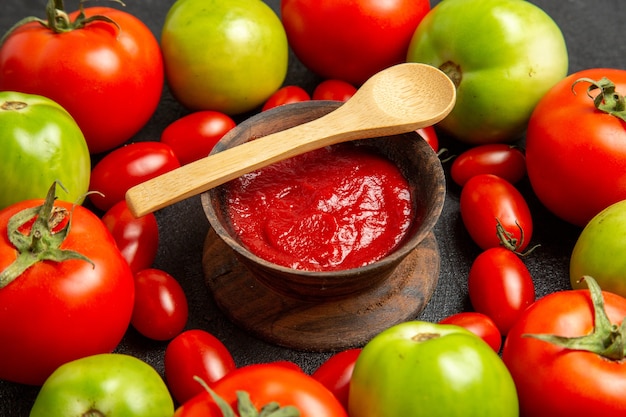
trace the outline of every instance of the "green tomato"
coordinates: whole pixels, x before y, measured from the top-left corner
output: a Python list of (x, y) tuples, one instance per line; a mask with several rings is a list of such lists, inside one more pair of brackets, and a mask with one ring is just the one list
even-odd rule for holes
[(380, 417), (384, 416), (425, 417), (454, 417), (458, 416), (503, 417), (518, 416), (518, 400), (514, 383), (510, 374), (499, 356), (477, 335), (459, 326), (436, 324), (420, 321), (409, 321), (391, 327), (377, 335), (365, 345), (356, 362), (351, 379), (349, 393), (349, 417)]
[(568, 56), (565, 42), (560, 28), (543, 10), (525, 0), (445, 0), (434, 7), (419, 25), (411, 41), (407, 56), (408, 62), (422, 62), (438, 67), (448, 74), (457, 87), (457, 100), (454, 110), (438, 125), (447, 133), (466, 143), (477, 144), (514, 141), (524, 131), (531, 114), (538, 101), (553, 85), (566, 76), (568, 68)]
[(80, 204), (84, 199), (89, 187), (91, 164), (89, 151), (83, 134), (74, 120), (67, 111), (55, 102), (42, 96), (5, 91), (0, 93), (0, 143), (2, 147), (2, 156), (0, 162), (0, 209), (22, 200), (44, 198), (55, 180), (59, 180), (64, 189), (58, 189), (58, 199)]
[(576, 242), (570, 258), (570, 282), (574, 289), (586, 288), (586, 284), (578, 281), (585, 275), (592, 276), (604, 291), (612, 292), (626, 298), (626, 200), (622, 200), (609, 206), (592, 218), (583, 229)]
[(81, 358), (62, 365), (47, 378), (36, 398), (29, 417), (76, 417), (95, 416), (118, 417), (171, 417), (174, 413), (174, 406), (172, 398), (163, 380), (154, 368), (145, 362), (133, 356), (115, 353), (105, 353)]
[(177, 0), (169, 10), (161, 34), (161, 45), (164, 57), (166, 77), (173, 94), (183, 105), (192, 110), (215, 110), (231, 115), (240, 114), (258, 107), (281, 86), (286, 76), (288, 64), (288, 47), (286, 34), (279, 18), (267, 4), (258, 0)]

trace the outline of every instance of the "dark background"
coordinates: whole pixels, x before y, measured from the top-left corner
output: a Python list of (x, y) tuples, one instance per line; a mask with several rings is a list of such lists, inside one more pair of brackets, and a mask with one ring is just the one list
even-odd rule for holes
[[(328, 357), (331, 353), (306, 353), (278, 347), (256, 339), (230, 323), (216, 307), (204, 282), (201, 264), (203, 242), (209, 227), (198, 196), (164, 209), (156, 213), (160, 229), (160, 249), (154, 266), (165, 270), (180, 280), (187, 294), (190, 305), (188, 328), (202, 328), (217, 336), (231, 351), (238, 365), (275, 360), (292, 360), (310, 373)], [(547, 12), (562, 29), (568, 47), (570, 62), (570, 73), (593, 67), (614, 67), (626, 69), (626, 45), (623, 38), (624, 21), (626, 17), (626, 3), (622, 0), (535, 0), (531, 1)], [(467, 293), (466, 278), (471, 262), (481, 251), (469, 238), (460, 219), (458, 203), (460, 188), (449, 183), (444, 211), (435, 229), (435, 234), (440, 248), (441, 268), (438, 285), (431, 301), (417, 318), (430, 321), (437, 321), (453, 313), (470, 309)], [(535, 231), (532, 242), (542, 246), (525, 260), (535, 282), (538, 297), (554, 291), (569, 288), (568, 268), (570, 255), (580, 229), (567, 224), (547, 212), (536, 199), (526, 181), (518, 185), (530, 205), (534, 219)], [(38, 389), (0, 381), (0, 415), (5, 417), (16, 416), (27, 416)], [(159, 107), (151, 120), (133, 140), (158, 140), (161, 132), (168, 124), (187, 113), (172, 97), (166, 87)], [(174, 1), (152, 0), (127, 0), (125, 10), (143, 20), (158, 38), (167, 12)], [(132, 354), (149, 362), (162, 373), (162, 358), (166, 343), (149, 341), (130, 329), (118, 351)], [(0, 32), (4, 32), (22, 17), (33, 15), (43, 17), (46, 0), (11, 0), (3, 2), (0, 17)], [(308, 71), (291, 54), (288, 76), (284, 84), (298, 84), (311, 91), (320, 80)], [(443, 146), (458, 154), (460, 149), (458, 144), (445, 138), (440, 138)], [(87, 4), (120, 7), (113, 2), (94, 1)], [(265, 0), (278, 13), (280, 0)], [(74, 10), (77, 1), (66, 1), (67, 10)], [(432, 7), (440, 2), (431, 0)], [(448, 173), (448, 163), (443, 165)], [(2, 339), (1, 343), (11, 343)]]

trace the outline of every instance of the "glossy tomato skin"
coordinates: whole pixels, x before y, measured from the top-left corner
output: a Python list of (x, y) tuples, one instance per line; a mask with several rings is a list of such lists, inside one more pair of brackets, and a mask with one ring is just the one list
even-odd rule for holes
[[(262, 363), (241, 367), (229, 373), (214, 384), (213, 390), (236, 410), (236, 391), (240, 390), (248, 392), (252, 402), (257, 409), (273, 401), (277, 402), (282, 406), (292, 405), (299, 409), (301, 417), (347, 417), (347, 413), (339, 402), (327, 388), (308, 374), (280, 365), (276, 365), (269, 363)], [(204, 392), (194, 397), (176, 410), (175, 417), (218, 416), (222, 415), (208, 393)]]
[(404, 62), (408, 46), (414, 31), (424, 16), (430, 9), (429, 0), (392, 0), (384, 3), (374, 0), (320, 0), (313, 2), (305, 0), (281, 0), (281, 18), (292, 49), (303, 64), (311, 70), (324, 78), (343, 80), (356, 86), (360, 85), (377, 72), (392, 65)]
[(164, 143), (153, 141), (132, 143), (113, 150), (96, 163), (91, 174), (90, 190), (97, 192), (89, 195), (90, 201), (98, 208), (105, 211), (120, 201), (124, 200), (128, 189), (145, 181), (180, 167), (180, 163), (171, 147)]
[(474, 415), (499, 417), (518, 416), (518, 402), (515, 387), (510, 374), (497, 354), (479, 337), (461, 326), (437, 324), (419, 321), (409, 321), (391, 327), (378, 334), (366, 344), (358, 358), (352, 375), (349, 399), (349, 417), (412, 416), (465, 416)]
[(193, 378), (197, 376), (211, 386), (217, 381), (236, 368), (233, 357), (227, 348), (217, 337), (206, 331), (199, 329), (190, 329), (182, 332), (169, 342), (166, 348), (164, 358), (164, 365), (166, 381), (173, 396), (178, 403), (182, 404), (199, 394), (205, 392), (204, 388)]
[(135, 288), (135, 301), (130, 324), (141, 334), (151, 339), (162, 341), (171, 339), (183, 331), (188, 319), (188, 302), (183, 289), (176, 279), (165, 271), (154, 268), (148, 268), (134, 274)]
[(566, 76), (568, 68), (568, 55), (564, 38), (558, 25), (542, 10), (530, 2), (521, 2), (517, 0), (483, 0), (479, 1), (448, 0), (438, 3), (422, 21), (415, 32), (408, 50), (407, 61), (430, 64), (447, 73), (457, 86), (456, 104), (452, 112), (437, 126), (462, 142), (473, 144), (508, 142), (519, 139), (537, 102), (552, 86)]
[(346, 101), (356, 93), (357, 89), (354, 85), (342, 80), (332, 79), (327, 79), (318, 84), (315, 88), (312, 95), (312, 100), (321, 100)]
[[(86, 16), (103, 15), (115, 21), (117, 25), (108, 22), (98, 21), (86, 24), (83, 28), (57, 34), (35, 22), (23, 25), (8, 37), (0, 50), (0, 90), (10, 90), (42, 95), (55, 101), (65, 108), (74, 118), (84, 134), (91, 153), (100, 153), (114, 148), (127, 141), (145, 125), (154, 112), (161, 97), (164, 77), (163, 62), (158, 42), (148, 27), (132, 15), (123, 11), (105, 7), (89, 7), (84, 9)], [(69, 18), (74, 19), (78, 12), (72, 12)]]
[(502, 335), (506, 335), (524, 310), (535, 301), (535, 289), (531, 274), (524, 263), (517, 254), (510, 250), (502, 247), (489, 248), (477, 256), (470, 268), (468, 279), (468, 289), (470, 300), (475, 311), (485, 314), (493, 320)]
[(480, 337), (496, 352), (500, 351), (502, 344), (502, 336), (498, 328), (493, 320), (488, 315), (473, 311), (466, 312), (462, 312), (451, 315), (439, 321), (439, 324), (450, 324), (463, 327)]
[(263, 105), (261, 110), (265, 111), (278, 106), (293, 103), (312, 100), (307, 91), (301, 87), (294, 85), (289, 85), (281, 88), (271, 95)]
[(353, 370), (357, 359), (362, 349), (360, 348), (352, 348), (334, 354), (324, 362), (311, 374), (313, 378), (319, 381), (331, 391), (340, 402), (346, 410), (348, 410), (349, 388)]
[(214, 0), (208, 8), (205, 0), (182, 0), (173, 3), (165, 19), (161, 34), (161, 45), (163, 52), (167, 81), (175, 97), (186, 107), (192, 110), (215, 110), (231, 115), (241, 114), (259, 107), (282, 85), (287, 73), (289, 51), (285, 31), (277, 15), (266, 3), (255, 0)]
[(174, 404), (165, 384), (155, 369), (147, 363), (130, 355), (114, 353), (107, 353), (80, 358), (59, 367), (46, 381), (38, 394), (29, 417), (74, 416), (96, 415), (101, 416), (171, 417), (174, 412)]
[[(626, 198), (626, 133), (624, 121), (596, 109), (592, 99), (587, 94), (588, 83), (583, 82), (572, 85), (580, 78), (599, 80), (605, 76), (615, 84), (616, 92), (622, 95), (626, 94), (626, 70), (595, 68), (573, 73), (553, 87), (541, 100), (533, 112), (528, 125), (526, 144), (526, 153), (528, 176), (533, 190), (544, 206), (558, 217), (581, 228), (604, 208)], [(591, 95), (596, 96), (597, 90)]]
[(480, 174), (491, 174), (496, 175), (514, 184), (526, 176), (526, 162), (524, 154), (519, 148), (508, 144), (486, 144), (473, 147), (463, 152), (455, 158), (451, 166), (450, 171), (451, 177), (456, 184), (462, 187), (472, 176)]
[(418, 129), (416, 132), (428, 143), (435, 152), (439, 152), (439, 141), (436, 130), (435, 130), (434, 126), (430, 126)]
[[(77, 259), (60, 262), (40, 262), (29, 268), (16, 279), (0, 290), (0, 339), (12, 342), (0, 344), (0, 379), (39, 386), (60, 364), (88, 355), (109, 352), (116, 348), (127, 330), (130, 321), (134, 299), (134, 286), (132, 274), (128, 264), (119, 251), (111, 235), (99, 218), (86, 208), (58, 200), (54, 205), (73, 212), (71, 230), (60, 248), (78, 251), (92, 261), (95, 265)], [(28, 200), (13, 205), (0, 212), (0, 271), (4, 270), (16, 257), (16, 250), (7, 237), (7, 222), (12, 215), (26, 208), (35, 207), (42, 204), (42, 200)]]
[(471, 177), (462, 189), (460, 199), (460, 211), (463, 222), (468, 232), (477, 245), (484, 250), (501, 246), (501, 241), (496, 231), (498, 220), (505, 231), (509, 233), (515, 241), (515, 250), (523, 252), (530, 242), (533, 232), (533, 222), (529, 207), (521, 193), (509, 182), (497, 176), (490, 174), (482, 174)]
[(0, 93), (0, 115), (2, 154), (0, 165), (0, 209), (23, 200), (41, 198), (45, 196), (52, 182), (60, 181), (66, 190), (58, 189), (58, 197), (66, 201), (82, 203), (88, 190), (91, 167), (91, 160), (85, 139), (80, 129), (68, 112), (55, 102), (42, 96), (6, 91)]
[[(522, 336), (526, 334), (551, 334), (568, 337), (585, 336), (593, 330), (594, 312), (588, 290), (568, 290), (549, 294), (533, 303), (522, 315), (509, 332), (503, 346), (502, 357), (515, 381), (519, 395), (521, 416), (530, 417), (566, 416), (570, 417), (622, 415), (626, 412), (626, 401), (623, 394), (626, 389), (626, 362), (609, 360), (594, 353), (566, 349), (544, 341)], [(626, 316), (626, 300), (614, 294), (603, 292), (605, 306), (610, 321), (618, 326)]]
[(103, 215), (101, 219), (113, 237), (121, 253), (128, 263), (133, 273), (136, 273), (144, 269), (151, 267), (156, 257), (159, 241), (159, 231), (156, 216), (152, 213), (139, 217), (135, 217), (130, 210), (125, 200), (122, 200), (114, 205), (107, 211)]
[(607, 207), (590, 220), (579, 235), (571, 254), (569, 275), (572, 288), (579, 289), (586, 285), (580, 281), (583, 276), (588, 275), (593, 277), (603, 290), (608, 291), (626, 298), (626, 258), (624, 254), (626, 250), (626, 206), (626, 200), (622, 200)]
[(204, 110), (191, 113), (176, 120), (166, 127), (161, 134), (161, 142), (170, 145), (181, 165), (184, 165), (209, 155), (215, 144), (228, 132), (237, 125), (235, 121), (229, 116), (224, 113), (210, 110)]

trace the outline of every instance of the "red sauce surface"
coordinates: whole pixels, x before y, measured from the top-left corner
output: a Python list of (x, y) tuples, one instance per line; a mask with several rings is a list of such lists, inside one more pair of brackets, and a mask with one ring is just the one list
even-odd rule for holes
[(283, 161), (228, 182), (227, 195), (230, 219), (242, 242), (256, 255), (274, 263), (291, 268), (311, 271), (347, 269), (369, 264), (385, 256), (397, 247), (411, 225), (414, 215), (408, 183), (395, 165), (369, 148), (343, 145), (325, 148)]

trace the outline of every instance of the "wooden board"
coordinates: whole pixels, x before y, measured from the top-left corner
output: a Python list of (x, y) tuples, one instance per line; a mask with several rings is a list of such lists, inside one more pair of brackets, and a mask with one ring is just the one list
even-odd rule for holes
[(386, 282), (355, 297), (319, 303), (305, 302), (289, 298), (277, 293), (255, 279), (237, 259), (232, 251), (211, 229), (207, 235), (204, 246), (202, 263), (207, 284), (211, 290), (217, 304), (233, 323), (261, 339), (274, 344), (302, 351), (335, 351), (363, 345), (381, 331), (395, 324), (415, 318), (427, 304), (433, 293), (439, 276), (440, 260), (437, 242), (432, 231), (426, 238), (398, 267)]

